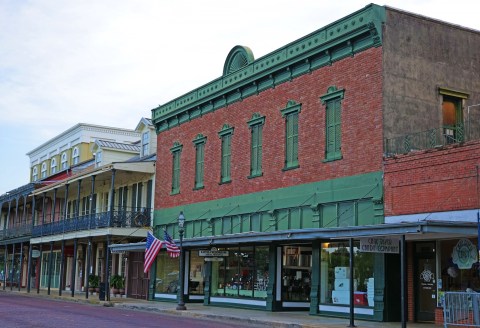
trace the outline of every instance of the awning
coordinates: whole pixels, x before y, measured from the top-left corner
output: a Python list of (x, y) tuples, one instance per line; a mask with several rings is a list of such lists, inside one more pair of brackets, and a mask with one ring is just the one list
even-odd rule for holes
[(136, 243), (117, 244), (109, 245), (109, 248), (111, 252), (111, 253), (115, 253), (134, 252), (145, 252), (146, 242), (138, 242)]

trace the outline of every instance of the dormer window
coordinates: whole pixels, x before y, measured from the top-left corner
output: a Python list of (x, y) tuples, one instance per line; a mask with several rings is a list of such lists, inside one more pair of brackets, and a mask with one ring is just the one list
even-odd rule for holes
[(73, 150), (72, 157), (72, 161), (74, 165), (79, 163), (79, 151), (78, 147), (75, 147)]
[(101, 166), (102, 158), (102, 152), (97, 152), (95, 155), (95, 162), (97, 167)]
[(41, 166), (41, 176), (42, 180), (44, 178), (46, 178), (47, 174), (47, 167), (46, 162), (43, 162)]
[(149, 155), (149, 147), (150, 135), (149, 131), (142, 133), (142, 152), (141, 157)]
[(51, 161), (51, 169), (50, 173), (53, 174), (55, 174), (57, 170), (57, 165), (56, 158), (52, 158)]
[(67, 169), (68, 165), (68, 161), (67, 154), (65, 151), (63, 154), (62, 152), (61, 159), (61, 166), (62, 170), (63, 170)]

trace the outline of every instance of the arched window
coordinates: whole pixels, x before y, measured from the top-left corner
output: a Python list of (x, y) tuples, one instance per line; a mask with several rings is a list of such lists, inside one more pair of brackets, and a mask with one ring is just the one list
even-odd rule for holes
[(73, 150), (72, 157), (72, 161), (74, 165), (79, 163), (79, 151), (78, 147), (75, 147)]
[(51, 161), (51, 167), (50, 174), (55, 174), (57, 171), (57, 163), (56, 158), (52, 158)]
[(41, 176), (42, 180), (44, 178), (46, 178), (47, 174), (47, 167), (46, 162), (43, 162), (41, 168)]
[(33, 181), (37, 181), (38, 179), (38, 170), (36, 166), (34, 167), (33, 168), (32, 175), (32, 179)]
[(63, 170), (67, 169), (68, 165), (67, 153), (65, 151), (63, 154), (62, 152), (61, 159), (61, 166), (62, 170)]

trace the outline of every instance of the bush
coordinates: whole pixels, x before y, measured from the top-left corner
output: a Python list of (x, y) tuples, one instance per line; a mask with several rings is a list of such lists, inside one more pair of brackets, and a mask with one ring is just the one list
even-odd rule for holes
[(92, 288), (97, 288), (99, 287), (100, 277), (96, 275), (89, 275), (88, 281), (89, 283), (89, 287)]
[(124, 279), (122, 276), (118, 275), (114, 275), (110, 277), (110, 286), (116, 289), (120, 289), (124, 288)]

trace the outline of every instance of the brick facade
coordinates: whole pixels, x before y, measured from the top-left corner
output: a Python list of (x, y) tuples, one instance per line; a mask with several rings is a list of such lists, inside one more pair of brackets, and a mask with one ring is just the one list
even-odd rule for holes
[(480, 162), (480, 142), (474, 141), (467, 144), (447, 146), (441, 149), (426, 150), (385, 159), (385, 216), (471, 209), (479, 208), (478, 185), (478, 173)]
[[(157, 207), (164, 208), (185, 204), (235, 196), (250, 193), (381, 170), (382, 138), (381, 94), (382, 76), (382, 48), (372, 48), (365, 51), (304, 75), (218, 110), (159, 134), (155, 202)], [(325, 154), (325, 105), (321, 104), (320, 96), (326, 94), (328, 87), (334, 85), (346, 91), (342, 104), (342, 160), (324, 163)], [(302, 104), (299, 116), (299, 169), (281, 171), (284, 166), (285, 124), (280, 110), (284, 108), (290, 99)], [(263, 176), (248, 180), (250, 164), (250, 131), (247, 121), (251, 119), (254, 112), (266, 117), (263, 132), (263, 161), (262, 166)], [(234, 127), (232, 142), (231, 183), (220, 184), (220, 165), (221, 143), (218, 133), (224, 124)], [(199, 133), (207, 137), (205, 148), (205, 162), (204, 189), (194, 191), (195, 157), (195, 148), (192, 142)], [(171, 196), (172, 166), (172, 156), (170, 150), (175, 141), (183, 145), (181, 157), (180, 194)]]

